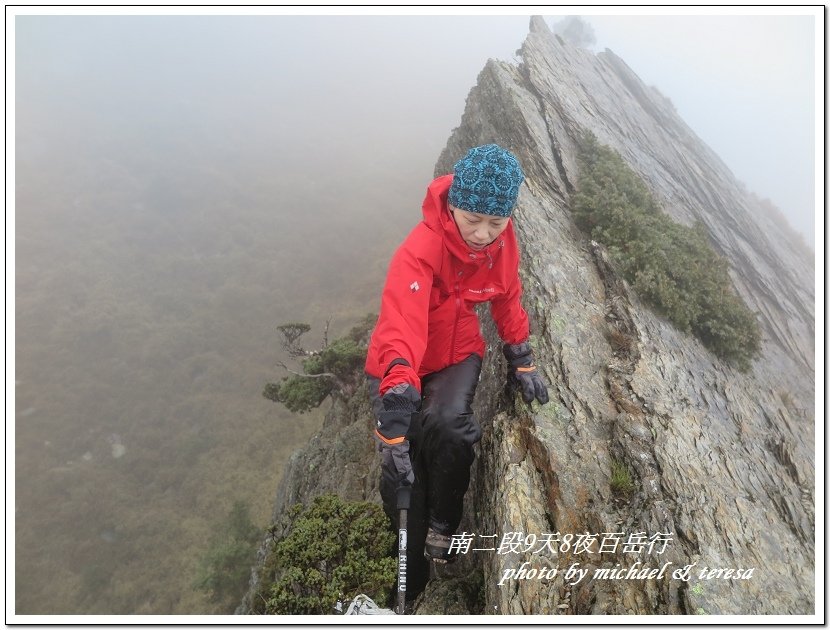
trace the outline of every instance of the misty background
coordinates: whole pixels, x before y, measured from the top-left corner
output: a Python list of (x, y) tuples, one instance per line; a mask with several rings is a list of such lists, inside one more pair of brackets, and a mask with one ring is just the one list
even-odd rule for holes
[[(463, 112), (466, 97), (488, 57), (511, 61), (527, 33), (529, 16), (400, 17), (17, 16), (15, 20), (15, 194), (14, 273), (15, 337), (14, 444), (14, 552), (16, 614), (226, 613), (193, 585), (200, 558), (236, 500), (244, 502), (259, 528), (268, 525), (274, 491), (288, 457), (319, 428), (321, 413), (297, 417), (260, 396), (264, 384), (282, 375), (278, 324), (298, 319), (312, 324), (309, 344), (319, 343), (323, 323), (331, 317), (331, 340), (377, 307), (388, 258), (420, 217), (420, 205), (438, 155)], [(814, 17), (650, 17), (588, 16), (584, 45), (598, 51), (608, 46), (647, 82), (672, 99), (679, 113), (754, 193), (772, 200), (811, 244), (814, 240), (815, 153)]]

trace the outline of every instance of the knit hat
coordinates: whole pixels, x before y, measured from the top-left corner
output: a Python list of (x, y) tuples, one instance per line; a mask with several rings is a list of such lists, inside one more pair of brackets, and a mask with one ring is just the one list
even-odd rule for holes
[(520, 185), (524, 179), (524, 174), (518, 161), (513, 154), (494, 143), (470, 149), (464, 158), (458, 161), (454, 167), (454, 177), (448, 195), (449, 204), (455, 207), (466, 211), (504, 217), (509, 217), (516, 202)]

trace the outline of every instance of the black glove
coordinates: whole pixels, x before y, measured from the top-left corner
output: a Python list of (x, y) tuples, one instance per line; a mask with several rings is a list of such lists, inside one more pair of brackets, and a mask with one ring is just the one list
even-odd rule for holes
[(525, 342), (520, 344), (505, 344), (502, 350), (510, 365), (512, 378), (516, 380), (522, 392), (523, 400), (529, 404), (535, 399), (544, 404), (548, 402), (549, 398), (546, 385), (533, 362), (533, 355), (529, 343)]
[(409, 444), (405, 438), (410, 425), (412, 415), (417, 412), (420, 401), (420, 394), (414, 387), (408, 384), (399, 384), (389, 389), (382, 398), (383, 409), (378, 416), (376, 434), (380, 441), (381, 450), (385, 457), (391, 457), (399, 476), (400, 485), (411, 485), (414, 481), (414, 476), (409, 455)]
[(409, 453), (409, 442), (405, 440), (396, 444), (388, 444), (381, 441), (381, 451), (385, 460), (387, 457), (391, 458), (394, 467), (398, 474), (398, 486), (411, 486), (414, 482), (414, 474)]

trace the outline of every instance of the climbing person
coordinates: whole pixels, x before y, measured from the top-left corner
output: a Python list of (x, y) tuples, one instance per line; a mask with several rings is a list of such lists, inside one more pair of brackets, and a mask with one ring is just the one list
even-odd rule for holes
[(382, 458), (380, 490), (386, 513), (396, 529), (396, 492), (400, 486), (410, 486), (411, 505), (408, 517), (407, 600), (412, 600), (424, 589), (429, 576), (428, 560), (443, 564), (455, 560), (450, 541), (459, 525), (474, 456), (473, 446), (481, 437), (481, 429), (471, 410), (486, 347), (473, 306), (488, 301), (514, 381), (526, 402), (548, 402), (547, 387), (535, 366), (529, 340), (529, 319), (520, 302), (522, 288), (518, 274), (519, 252), (511, 217), (524, 176), (516, 156), (494, 143), (470, 149), (450, 173), (431, 181), (423, 205), (423, 218), (393, 255), (383, 290), (379, 318), (370, 341), (365, 368)]

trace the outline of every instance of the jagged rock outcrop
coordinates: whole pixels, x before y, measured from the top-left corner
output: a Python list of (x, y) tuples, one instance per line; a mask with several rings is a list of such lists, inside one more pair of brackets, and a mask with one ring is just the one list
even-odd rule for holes
[[(531, 316), (537, 360), (550, 382), (551, 403), (528, 408), (504, 393), (505, 368), (493, 322), (482, 317), (489, 346), (475, 409), (484, 430), (461, 530), (477, 535), (473, 548), (494, 548), (490, 551), (470, 551), (428, 587), (422, 612), (428, 611), (442, 582), (451, 590), (442, 611), (516, 614), (811, 614), (815, 609), (814, 449), (814, 271), (796, 247), (783, 237), (718, 157), (684, 124), (667, 99), (649, 87), (611, 51), (595, 55), (555, 37), (541, 18), (533, 18), (518, 66), (490, 60), (468, 98), (464, 116), (437, 162), (436, 174), (445, 174), (469, 147), (495, 141), (517, 154), (528, 177), (514, 216), (521, 247), (525, 306)], [(678, 331), (643, 305), (616, 272), (603, 247), (587, 240), (574, 225), (568, 204), (578, 185), (577, 140), (585, 130), (616, 150), (644, 180), (668, 214), (681, 223), (703, 221), (717, 249), (729, 260), (731, 277), (741, 297), (758, 314), (763, 334), (763, 354), (745, 375), (719, 361), (695, 339)], [(347, 497), (377, 499), (377, 458), (368, 435), (371, 420), (364, 390), (339, 419), (331, 414), (325, 436), (291, 461), (274, 511), (330, 488)], [(634, 491), (621, 494), (610, 487), (615, 465), (633, 472)], [(752, 570), (748, 579), (720, 576), (700, 579), (703, 568)], [(637, 562), (647, 571), (623, 580), (595, 570), (628, 569)], [(653, 538), (652, 549), (622, 548), (637, 533)], [(483, 573), (484, 610), (474, 581), (462, 578)], [(563, 574), (575, 564), (587, 573), (578, 581)], [(693, 563), (688, 582), (671, 572)], [(353, 444), (337, 455), (341, 438)], [(570, 536), (567, 546), (550, 538)], [(622, 536), (615, 551), (612, 533)], [(512, 544), (501, 546), (506, 533)]]
[[(533, 18), (519, 67), (490, 60), (468, 98), (466, 112), (437, 163), (436, 174), (450, 171), (453, 161), (470, 146), (496, 141), (517, 153), (527, 174), (527, 190), (520, 197), (515, 223), (522, 246), (526, 306), (534, 322), (536, 355), (552, 385), (552, 403), (542, 408), (510, 410), (480, 394), (478, 412), (486, 427), (476, 484), (476, 512), (470, 524), (474, 533), (576, 534), (620, 533), (672, 534), (664, 553), (599, 553), (598, 543), (576, 554), (573, 546), (556, 553), (479, 553), (484, 567), (488, 611), (507, 613), (613, 613), (808, 614), (814, 612), (814, 271), (789, 242), (781, 238), (727, 168), (678, 117), (669, 101), (648, 87), (611, 51), (596, 55), (568, 44), (552, 34), (541, 18)], [(578, 184), (577, 140), (585, 129), (619, 152), (675, 220), (688, 224), (697, 218), (705, 224), (717, 249), (729, 260), (733, 282), (742, 298), (758, 314), (763, 333), (763, 354), (744, 375), (716, 360), (701, 344), (646, 309), (616, 274), (602, 248), (585, 240), (569, 215), (569, 199)], [(661, 579), (591, 579), (596, 568), (628, 567), (638, 560), (649, 567), (694, 565), (689, 582), (666, 575)], [(565, 578), (499, 580), (526, 561), (528, 568), (580, 566), (590, 571), (574, 586)], [(635, 472), (637, 493), (622, 501), (609, 489), (613, 460)], [(497, 351), (491, 351), (479, 392), (499, 392), (502, 370)], [(703, 568), (753, 569), (750, 579), (699, 579)], [(489, 338), (497, 349), (495, 331), (490, 327)]]

